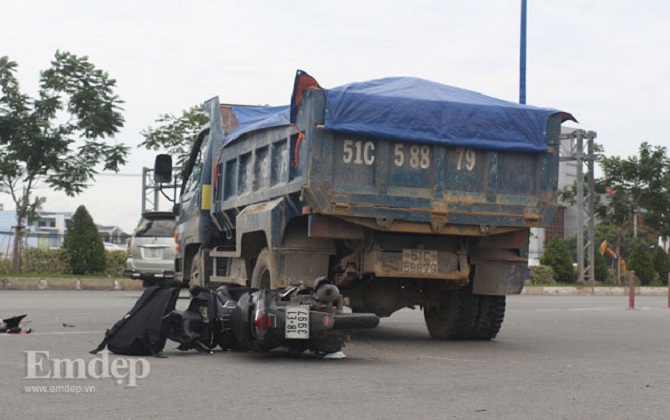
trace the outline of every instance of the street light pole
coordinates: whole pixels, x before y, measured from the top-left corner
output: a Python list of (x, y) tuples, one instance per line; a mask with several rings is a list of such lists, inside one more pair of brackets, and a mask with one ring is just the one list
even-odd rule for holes
[(527, 0), (521, 0), (521, 20), (520, 43), (520, 74), (519, 97), (519, 104), (526, 104), (526, 31), (527, 9)]

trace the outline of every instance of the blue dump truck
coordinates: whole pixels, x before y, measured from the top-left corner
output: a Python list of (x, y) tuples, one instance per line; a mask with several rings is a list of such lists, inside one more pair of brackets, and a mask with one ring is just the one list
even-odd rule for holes
[[(473, 92), (415, 78), (387, 78), (326, 89), (305, 72), (297, 71), (290, 106), (272, 107), (224, 105), (215, 97), (204, 104), (211, 120), (196, 139), (182, 174), (182, 190), (174, 211), (177, 215), (175, 279), (201, 286), (235, 285), (282, 290), (299, 282), (309, 287), (316, 278), (325, 277), (340, 289), (345, 304), (355, 313), (368, 312), (384, 317), (409, 306), (422, 308), (429, 333), (433, 339), (490, 340), (497, 335), (504, 318), (506, 294), (520, 294), (526, 274), (530, 228), (548, 225), (557, 206), (558, 154), (561, 123), (573, 118), (569, 113), (507, 102)], [(171, 159), (164, 154), (156, 159), (157, 178), (170, 180)]]

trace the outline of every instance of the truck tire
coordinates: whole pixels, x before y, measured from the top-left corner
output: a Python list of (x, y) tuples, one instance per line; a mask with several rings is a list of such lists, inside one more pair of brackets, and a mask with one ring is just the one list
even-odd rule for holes
[(334, 322), (333, 329), (365, 329), (374, 328), (378, 325), (380, 321), (379, 317), (373, 314), (339, 314), (334, 316)]
[(262, 289), (262, 288), (269, 289), (277, 287), (278, 275), (274, 261), (268, 248), (267, 247), (262, 249), (256, 261), (252, 274), (251, 283), (251, 287)]
[(506, 303), (506, 296), (497, 296), (479, 295), (479, 309), (476, 323), (472, 335), (472, 339), (477, 340), (491, 340), (496, 337), (502, 325), (504, 318)]
[(470, 339), (474, 331), (476, 323), (479, 306), (478, 296), (473, 294), (468, 289), (463, 291), (443, 292), (441, 298), (441, 303), (439, 308), (424, 308), (424, 318), (431, 338), (439, 340), (463, 340)]

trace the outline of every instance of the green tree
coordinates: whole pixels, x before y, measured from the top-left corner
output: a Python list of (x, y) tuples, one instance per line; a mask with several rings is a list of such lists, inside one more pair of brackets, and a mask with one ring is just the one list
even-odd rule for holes
[[(604, 283), (610, 282), (610, 273), (606, 262), (603, 256), (599, 254), (598, 245), (602, 240), (599, 240), (598, 230), (596, 232), (596, 238), (595, 242), (596, 246), (594, 254), (594, 272), (595, 280)], [(574, 236), (565, 241), (573, 262), (577, 260), (577, 240), (576, 236)], [(588, 263), (588, 247), (585, 247), (584, 254), (584, 262), (585, 266), (584, 269), (586, 270)], [(585, 272), (585, 277), (589, 273)]]
[(610, 242), (615, 244), (617, 253), (620, 253), (625, 240), (632, 234), (635, 215), (644, 212), (645, 225), (654, 229), (647, 232), (637, 232), (643, 236), (648, 236), (654, 243), (659, 236), (666, 240), (670, 235), (670, 182), (670, 159), (667, 154), (667, 148), (660, 146), (652, 146), (645, 142), (640, 145), (638, 155), (623, 159), (617, 156), (601, 158), (600, 163), (603, 175), (596, 183), (596, 191), (607, 196), (606, 203), (599, 205), (597, 209), (599, 218), (606, 223), (616, 228), (616, 241)]
[(636, 277), (640, 279), (641, 285), (647, 286), (655, 284), (658, 280), (658, 275), (654, 269), (648, 245), (642, 240), (636, 240), (633, 244), (631, 252), (628, 259), (628, 269), (635, 272)]
[(85, 274), (100, 273), (105, 269), (106, 259), (103, 241), (93, 220), (85, 206), (81, 205), (77, 209), (70, 221), (64, 242), (64, 248), (69, 252), (71, 269), (74, 274)]
[(540, 260), (541, 265), (549, 266), (553, 269), (557, 282), (566, 283), (574, 283), (575, 279), (575, 274), (569, 249), (566, 241), (558, 237), (553, 237), (547, 245), (544, 254)]
[(15, 248), (12, 271), (20, 272), (20, 238), (23, 224), (44, 201), (43, 197), (33, 197), (33, 190), (42, 184), (71, 196), (81, 193), (97, 172), (98, 165), (103, 164), (102, 171), (116, 171), (125, 163), (129, 148), (121, 144), (109, 144), (108, 140), (123, 126), (124, 120), (120, 111), (122, 102), (115, 93), (116, 81), (90, 63), (88, 57), (79, 57), (70, 53), (57, 51), (50, 67), (40, 73), (38, 97), (33, 98), (21, 92), (16, 76), (17, 64), (6, 57), (0, 57), (0, 87), (2, 95), (0, 99), (0, 192), (9, 194), (16, 207), (17, 225), (15, 236)]
[(656, 246), (652, 255), (652, 262), (655, 270), (659, 276), (659, 284), (665, 284), (668, 280), (668, 275), (670, 272), (670, 258), (664, 249), (660, 246)]
[(555, 275), (552, 268), (548, 266), (541, 265), (529, 266), (530, 272), (530, 279), (533, 284), (556, 284)]
[(181, 116), (176, 116), (172, 114), (163, 114), (158, 117), (155, 122), (158, 126), (145, 129), (140, 133), (145, 139), (137, 146), (152, 150), (159, 150), (163, 149), (175, 158), (177, 166), (182, 166), (189, 157), (192, 145), (194, 140), (205, 124), (209, 121), (209, 117), (204, 113), (202, 104), (182, 111)]

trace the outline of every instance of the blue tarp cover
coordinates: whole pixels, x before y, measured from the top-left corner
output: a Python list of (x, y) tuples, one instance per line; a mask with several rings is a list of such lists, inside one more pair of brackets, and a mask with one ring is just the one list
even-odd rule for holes
[(223, 143), (224, 146), (239, 137), (249, 132), (265, 128), (290, 125), (289, 119), (290, 105), (284, 106), (268, 107), (256, 107), (232, 106), (231, 108), (238, 121), (238, 127), (227, 135)]
[[(326, 90), (326, 106), (325, 129), (367, 136), (414, 142), (432, 143), (492, 150), (526, 152), (546, 152), (548, 148), (546, 138), (547, 121), (550, 116), (561, 111), (512, 103), (483, 95), (479, 93), (416, 78), (394, 77), (350, 84)], [(258, 129), (285, 125), (289, 124), (289, 106), (252, 108), (233, 107), (239, 122), (238, 128), (226, 137), (225, 145), (245, 133)], [(564, 113), (564, 119), (573, 119), (571, 115)]]
[(479, 93), (416, 78), (394, 77), (344, 85), (327, 91), (326, 113), (325, 124), (326, 129), (406, 141), (429, 142), (454, 146), (507, 151), (530, 152), (547, 152), (546, 132), (548, 117), (560, 111), (517, 104), (486, 96)]

